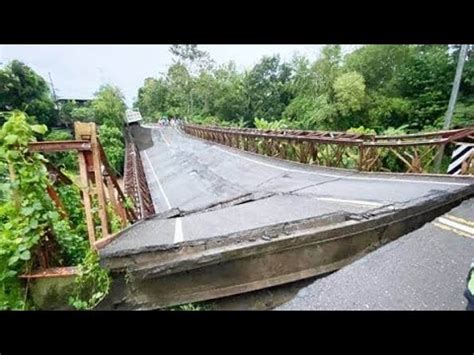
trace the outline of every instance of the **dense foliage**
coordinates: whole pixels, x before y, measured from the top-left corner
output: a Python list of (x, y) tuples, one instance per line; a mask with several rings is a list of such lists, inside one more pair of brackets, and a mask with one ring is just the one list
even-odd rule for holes
[[(120, 174), (122, 173), (124, 157), (124, 143), (122, 131), (124, 124), (124, 118), (126, 107), (123, 95), (118, 88), (111, 85), (105, 85), (100, 88), (91, 102), (80, 105), (73, 100), (59, 103), (57, 109), (53, 101), (46, 81), (29, 67), (20, 61), (14, 60), (0, 70), (0, 112), (10, 112), (17, 110), (25, 112), (30, 123), (36, 123), (45, 124), (51, 131), (44, 139), (49, 140), (72, 139), (70, 132), (75, 121), (90, 122), (96, 122), (100, 127), (101, 140), (112, 167)], [(75, 164), (70, 153), (58, 153), (51, 157), (52, 161), (62, 167), (69, 170), (75, 168)], [(66, 128), (66, 130), (52, 130), (53, 127), (59, 127)], [(4, 118), (0, 116), (0, 124), (4, 123)]]
[[(126, 107), (123, 96), (117, 88), (109, 85), (101, 87), (90, 104), (80, 105), (73, 101), (65, 102), (56, 111), (45, 81), (26, 65), (15, 60), (0, 72), (0, 110), (4, 111), (1, 119), (0, 140), (0, 309), (27, 309), (33, 307), (28, 297), (28, 286), (17, 277), (39, 267), (39, 250), (46, 247), (51, 253), (49, 262), (57, 266), (78, 266), (80, 272), (74, 293), (70, 298), (70, 304), (79, 309), (91, 309), (107, 294), (110, 283), (108, 273), (99, 266), (97, 255), (90, 251), (80, 190), (76, 184), (55, 186), (66, 211), (59, 210), (46, 192), (51, 183), (44, 163), (49, 161), (59, 168), (75, 182), (77, 178), (77, 155), (73, 152), (61, 152), (45, 155), (27, 152), (27, 144), (37, 139), (54, 140), (64, 140), (73, 139), (71, 129), (74, 121), (96, 122), (99, 126), (99, 136), (111, 166), (121, 175), (123, 169), (124, 153), (123, 127)], [(122, 228), (119, 218), (109, 205), (108, 212), (113, 233)], [(66, 129), (52, 129), (58, 126), (66, 127)], [(96, 212), (94, 218), (99, 219)]]
[[(123, 131), (126, 107), (123, 95), (118, 88), (110, 85), (105, 85), (99, 89), (94, 98), (90, 103), (79, 105), (74, 101), (69, 101), (63, 104), (59, 108), (59, 117), (62, 124), (72, 128), (73, 122), (77, 121), (86, 122), (94, 122), (100, 127), (98, 129), (100, 140), (105, 151), (109, 162), (119, 176), (123, 171), (125, 145)], [(75, 167), (77, 163), (75, 157), (71, 157), (71, 153), (57, 153), (50, 157), (56, 166), (61, 166), (69, 170)], [(48, 140), (54, 140), (73, 139), (68, 130), (54, 130), (45, 138)]]
[[(201, 123), (254, 127), (262, 126), (263, 122), (271, 123), (270, 127), (282, 127), (319, 130), (344, 130), (361, 126), (373, 129), (378, 133), (395, 129), (403, 132), (428, 130), (441, 128), (448, 102), (460, 46), (436, 45), (365, 45), (343, 56), (340, 45), (330, 45), (323, 47), (319, 58), (313, 62), (302, 56), (296, 56), (288, 63), (282, 62), (278, 56), (264, 57), (252, 69), (238, 73), (234, 63), (216, 65), (205, 52), (198, 50), (195, 45), (173, 46), (171, 51), (175, 58), (167, 73), (156, 78), (147, 78), (139, 91), (136, 106), (147, 120), (154, 121), (164, 116), (179, 116)], [(471, 45), (469, 49), (452, 127), (474, 125), (474, 62), (471, 58), (474, 51)]]
[(91, 104), (94, 120), (99, 126), (99, 136), (110, 164), (120, 176), (123, 170), (124, 156), (124, 147), (125, 149), (123, 130), (125, 122), (125, 113), (126, 107), (123, 95), (118, 88), (108, 85), (100, 88)]
[[(75, 171), (78, 169), (77, 159), (77, 155), (73, 152), (57, 152), (48, 155), (48, 159), (58, 168), (62, 170)], [(54, 141), (69, 140), (73, 139), (72, 133), (67, 130), (52, 130), (44, 137), (46, 141)]]
[[(57, 124), (57, 114), (55, 110), (54, 103), (50, 96), (49, 88), (44, 79), (27, 66), (19, 61), (13, 60), (4, 68), (0, 70), (0, 111), (7, 111), (18, 110), (25, 111), (31, 121), (51, 126)], [(0, 117), (0, 123), (4, 122)]]
[[(0, 170), (3, 174), (1, 181), (2, 198), (0, 202), (0, 309), (17, 309), (26, 307), (26, 297), (18, 297), (23, 294), (21, 285), (17, 277), (19, 273), (28, 272), (35, 266), (35, 254), (39, 246), (50, 243), (47, 247), (54, 250), (54, 263), (61, 265), (71, 265), (79, 262), (84, 258), (87, 247), (87, 239), (82, 235), (78, 234), (82, 227), (83, 221), (64, 219), (46, 192), (47, 188), (51, 183), (44, 165), (46, 159), (42, 154), (29, 152), (27, 148), (29, 143), (36, 140), (35, 135), (45, 133), (48, 128), (44, 125), (28, 125), (26, 115), (18, 111), (13, 111), (0, 129)], [(67, 208), (73, 208), (72, 204)]]

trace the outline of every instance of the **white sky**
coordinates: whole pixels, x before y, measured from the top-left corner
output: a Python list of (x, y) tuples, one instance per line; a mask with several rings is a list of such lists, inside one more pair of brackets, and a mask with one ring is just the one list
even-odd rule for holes
[[(91, 98), (96, 90), (104, 83), (111, 83), (118, 86), (124, 94), (127, 100), (127, 104), (131, 106), (139, 88), (146, 77), (156, 77), (160, 72), (165, 72), (172, 61), (172, 57), (169, 51), (169, 45), (0, 45), (0, 66), (4, 65), (13, 59), (18, 59), (31, 67), (49, 83), (49, 72), (52, 77), (54, 86), (58, 97)], [(211, 57), (219, 64), (234, 60), (239, 70), (250, 68), (265, 55), (280, 54), (282, 60), (290, 60), (294, 53), (306, 55), (309, 59), (315, 59), (318, 55), (322, 45), (199, 45), (198, 48), (209, 52)], [(354, 46), (343, 46), (344, 51), (350, 51)]]

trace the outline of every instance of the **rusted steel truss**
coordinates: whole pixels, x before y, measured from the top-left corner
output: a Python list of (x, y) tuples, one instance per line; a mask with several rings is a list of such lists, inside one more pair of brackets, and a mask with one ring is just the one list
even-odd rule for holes
[(126, 152), (124, 172), (124, 186), (125, 192), (133, 201), (139, 219), (145, 218), (155, 214), (154, 204), (150, 193), (139, 151), (131, 136), (130, 132), (127, 131), (126, 136)]
[(438, 147), (463, 140), (473, 140), (474, 132), (474, 127), (463, 129), (417, 134), (410, 134), (398, 136), (384, 136), (356, 134), (340, 132), (329, 132), (286, 130), (265, 130), (242, 128), (225, 128), (185, 124), (182, 129), (189, 134), (207, 140), (252, 152), (283, 159), (298, 161), (302, 163), (333, 167), (350, 168), (355, 168), (362, 171), (393, 171), (411, 173), (423, 173), (430, 172)]
[[(139, 220), (140, 216), (132, 205), (130, 206), (113, 170), (110, 166), (102, 146), (97, 135), (97, 129), (95, 123), (88, 123), (76, 122), (74, 126), (76, 140), (47, 142), (36, 142), (29, 145), (29, 151), (48, 153), (62, 151), (77, 151), (79, 163), (79, 179), (77, 183), (81, 190), (81, 195), (84, 208), (88, 235), (91, 248), (96, 249), (104, 245), (113, 238), (110, 211), (113, 210), (119, 217), (122, 227)], [(51, 163), (46, 163), (51, 183), (48, 187), (47, 192), (63, 218), (68, 219), (66, 210), (55, 188), (58, 183), (69, 184), (75, 183)], [(41, 268), (51, 267), (50, 263), (42, 263)]]

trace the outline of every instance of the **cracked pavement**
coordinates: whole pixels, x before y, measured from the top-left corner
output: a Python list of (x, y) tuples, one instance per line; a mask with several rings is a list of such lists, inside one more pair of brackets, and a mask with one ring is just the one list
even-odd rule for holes
[(119, 237), (101, 250), (101, 256), (107, 256), (164, 245), (168, 246), (208, 238), (213, 238), (232, 233), (338, 212), (344, 212), (360, 215), (375, 208), (381, 208), (432, 195), (440, 195), (457, 191), (471, 184), (472, 180), (414, 176), (396, 176), (388, 174), (365, 174), (354, 171), (311, 166), (265, 157), (212, 143), (188, 136), (172, 127), (147, 129), (141, 128), (137, 140), (147, 143), (141, 145), (141, 156), (157, 215), (121, 232)]

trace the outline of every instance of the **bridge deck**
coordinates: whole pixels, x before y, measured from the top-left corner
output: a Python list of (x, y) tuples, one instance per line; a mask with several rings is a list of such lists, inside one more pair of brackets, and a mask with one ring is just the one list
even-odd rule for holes
[[(160, 215), (144, 221), (122, 232), (118, 238), (100, 251), (103, 258), (138, 253), (151, 250), (172, 248), (178, 244), (221, 236), (254, 228), (342, 211), (352, 213), (361, 213), (375, 208), (453, 193), (474, 183), (472, 178), (433, 177), (406, 175), (374, 174), (304, 165), (256, 155), (190, 137), (172, 128), (151, 128), (153, 144), (140, 152), (157, 213), (167, 211), (168, 215)], [(172, 213), (168, 213), (172, 209), (177, 209)]]

